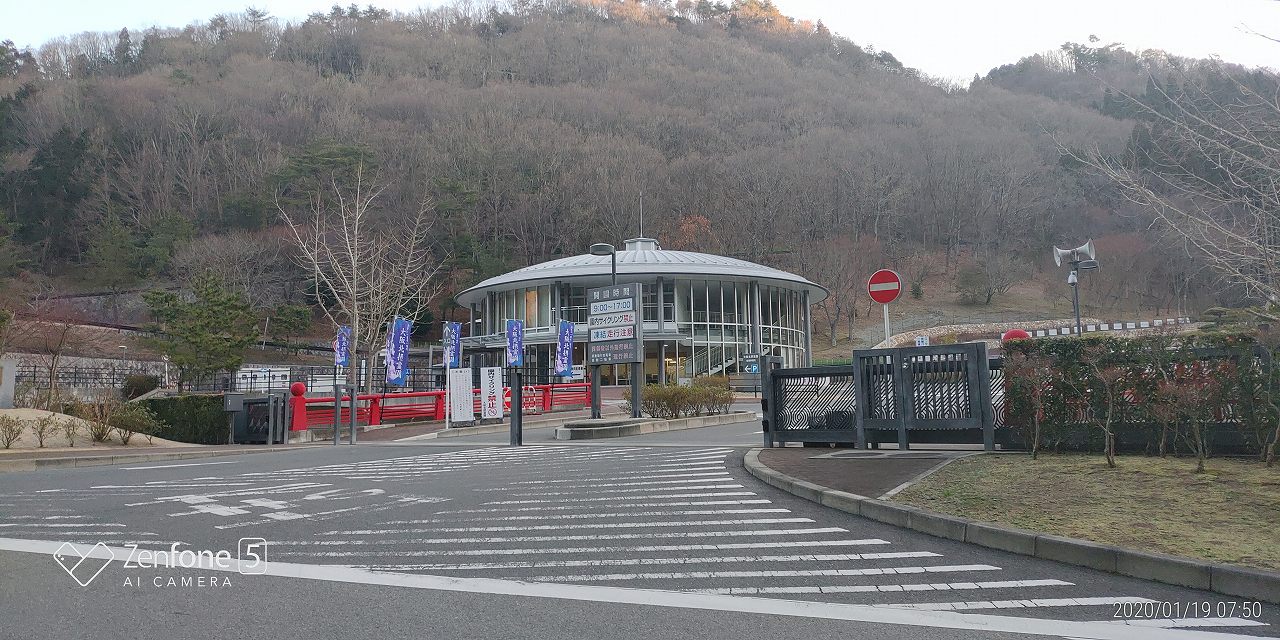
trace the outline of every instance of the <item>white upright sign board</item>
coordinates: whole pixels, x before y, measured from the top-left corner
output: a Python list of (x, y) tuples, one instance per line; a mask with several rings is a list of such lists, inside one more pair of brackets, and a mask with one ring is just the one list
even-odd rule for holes
[(503, 417), (502, 386), (502, 371), (500, 367), (485, 367), (480, 369), (481, 385), (481, 419), (499, 419)]
[(468, 368), (448, 369), (448, 389), (450, 420), (455, 423), (462, 422), (471, 422), (475, 421), (474, 406), (474, 397), (472, 387), (472, 370)]

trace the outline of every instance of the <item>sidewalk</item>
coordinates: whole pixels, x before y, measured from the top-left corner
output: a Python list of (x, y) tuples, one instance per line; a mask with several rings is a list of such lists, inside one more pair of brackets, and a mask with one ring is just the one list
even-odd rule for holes
[(794, 478), (839, 491), (872, 498), (879, 498), (930, 471), (954, 459), (975, 453), (971, 451), (941, 450), (912, 450), (908, 451), (786, 447), (759, 450), (758, 461), (774, 470)]

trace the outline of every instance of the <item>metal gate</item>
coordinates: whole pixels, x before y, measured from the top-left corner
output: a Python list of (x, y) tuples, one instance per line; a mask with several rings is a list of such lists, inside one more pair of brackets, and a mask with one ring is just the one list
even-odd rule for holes
[(976, 343), (854, 351), (852, 366), (782, 369), (766, 368), (765, 446), (778, 442), (820, 442), (853, 444), (864, 448), (895, 441), (902, 450), (914, 442), (982, 443), (987, 450), (994, 449), (994, 415), (991, 373), (985, 343)]

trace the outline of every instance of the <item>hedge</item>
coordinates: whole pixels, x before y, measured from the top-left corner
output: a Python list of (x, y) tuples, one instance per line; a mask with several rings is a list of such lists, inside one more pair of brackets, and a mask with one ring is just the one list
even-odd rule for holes
[[(650, 417), (672, 419), (721, 413), (727, 413), (734, 399), (733, 391), (729, 386), (729, 378), (721, 376), (704, 376), (694, 380), (692, 385), (648, 385), (643, 388), (641, 399), (641, 413)], [(631, 396), (630, 389), (625, 389), (624, 394), (624, 403), (627, 411), (630, 411)]]
[(1110, 458), (1120, 449), (1160, 455), (1185, 451), (1202, 459), (1217, 449), (1264, 456), (1275, 442), (1280, 408), (1280, 384), (1270, 351), (1260, 346), (1253, 334), (1164, 334), (1138, 337), (1090, 336), (1068, 339), (1017, 340), (1006, 343), (1004, 364), (1006, 423), (1033, 451), (1041, 446), (1101, 450)]
[(227, 444), (229, 431), (227, 415), (223, 410), (223, 400), (221, 395), (184, 395), (172, 397), (147, 399), (141, 403), (153, 412), (160, 423), (155, 435), (168, 440), (194, 444)]

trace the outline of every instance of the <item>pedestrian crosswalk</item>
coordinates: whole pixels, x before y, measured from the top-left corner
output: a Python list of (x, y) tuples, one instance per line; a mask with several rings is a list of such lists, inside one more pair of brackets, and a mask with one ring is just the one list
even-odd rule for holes
[[(247, 473), (98, 485), (34, 495), (0, 494), (0, 537), (169, 545), (177, 539), (163, 523), (201, 523), (207, 531), (266, 537), (272, 561), (353, 567), (379, 573), (498, 579), (531, 583), (631, 588), (724, 596), (744, 596), (926, 611), (1036, 616), (1071, 610), (1079, 620), (1111, 620), (1117, 604), (1154, 601), (1145, 594), (1079, 583), (1084, 570), (1042, 561), (1006, 562), (1011, 557), (855, 518), (779, 494), (744, 474), (733, 449), (722, 447), (679, 448), (626, 446), (541, 445), (461, 449)], [(123, 504), (110, 518), (79, 516), (77, 506), (96, 496), (111, 496)], [(127, 527), (129, 509), (159, 515), (160, 526)], [(1195, 619), (1166, 620), (1166, 627), (1195, 628)], [(1262, 624), (1241, 618), (1240, 627)], [(1208, 620), (1202, 626), (1234, 626)]]
[[(637, 447), (586, 447), (568, 445), (479, 449), (290, 471), (276, 477), (298, 478), (318, 475), (386, 479), (445, 469), (464, 475), (481, 474), (486, 479), (425, 517), (397, 518), (316, 532), (312, 539), (275, 541), (276, 558), (332, 562), (379, 572), (508, 579), (534, 583), (617, 586), (697, 593), (853, 603), (927, 611), (983, 612), (995, 609), (1033, 616), (1036, 611), (1086, 610), (1085, 619), (1108, 620), (1115, 604), (1151, 601), (1132, 594), (1100, 595), (1054, 573), (1057, 564), (1038, 562), (1049, 575), (1012, 575), (998, 563), (974, 561), (916, 534), (910, 547), (882, 536), (857, 535), (848, 528), (848, 517), (819, 509), (798, 513), (761, 493), (767, 491), (730, 466), (731, 448), (668, 449)], [(991, 599), (973, 600), (978, 592)]]

